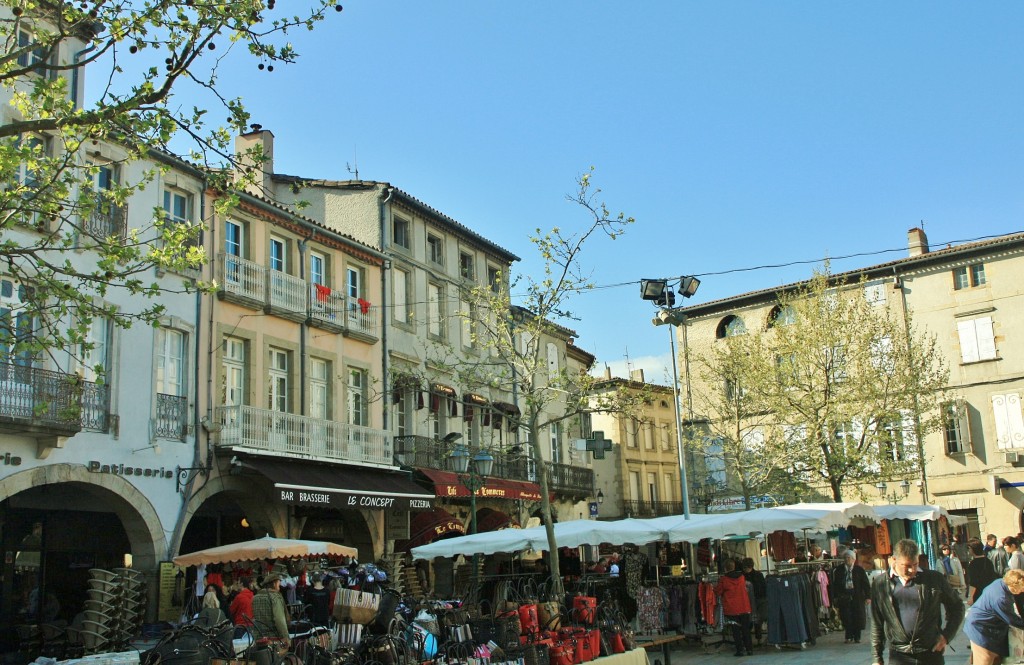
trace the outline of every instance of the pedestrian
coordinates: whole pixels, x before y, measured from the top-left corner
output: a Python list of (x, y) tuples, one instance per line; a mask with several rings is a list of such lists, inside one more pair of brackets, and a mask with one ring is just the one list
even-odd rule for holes
[(963, 536), (959, 533), (954, 533), (953, 536), (952, 550), (954, 554), (959, 560), (962, 565), (966, 567), (973, 557), (969, 547)]
[(833, 604), (838, 610), (845, 632), (845, 643), (859, 643), (866, 621), (865, 603), (870, 593), (870, 585), (865, 571), (857, 562), (856, 551), (849, 549), (843, 553), (844, 565), (837, 566), (833, 571), (829, 586), (833, 596)]
[(236, 639), (242, 637), (245, 633), (253, 624), (252, 620), (253, 612), (253, 601), (254, 593), (252, 589), (252, 579), (246, 576), (241, 578), (239, 583), (241, 587), (239, 591), (232, 600), (229, 607), (231, 619), (236, 627), (235, 634)]
[(282, 576), (277, 573), (269, 573), (263, 581), (260, 589), (253, 598), (253, 632), (255, 638), (267, 638), (283, 642), (286, 647), (290, 647), (291, 643), (288, 627), (288, 621), (285, 600), (280, 591)]
[(994, 534), (988, 534), (987, 538), (988, 544), (987, 556), (992, 563), (997, 576), (1000, 577), (1006, 572), (1009, 558), (1008, 554), (1003, 547), (999, 546), (997, 538)]
[(330, 591), (323, 586), (323, 575), (320, 571), (310, 574), (312, 585), (306, 588), (303, 601), (306, 606), (307, 614), (314, 626), (325, 627), (329, 626), (330, 610)]
[(1024, 553), (1022, 553), (1020, 547), (1021, 541), (1017, 538), (1013, 536), (1007, 536), (1002, 540), (1003, 547), (1008, 556), (1007, 566), (1007, 570), (1013, 569), (1020, 570), (1024, 570)]
[(725, 574), (721, 576), (715, 590), (716, 595), (720, 597), (724, 617), (727, 621), (732, 622), (733, 639), (736, 650), (734, 655), (738, 657), (753, 654), (751, 631), (751, 608), (749, 596), (746, 589), (746, 580), (742, 572), (736, 570), (736, 561), (730, 558), (725, 561)]
[(994, 549), (998, 549), (998, 540), (995, 534), (987, 534), (984, 549), (986, 555)]
[(958, 595), (964, 593), (966, 589), (966, 584), (963, 566), (957, 557), (952, 552), (951, 545), (943, 545), (940, 547), (942, 570), (946, 575), (951, 586)]
[(968, 593), (972, 603), (978, 599), (985, 587), (998, 578), (991, 561), (984, 553), (983, 547), (980, 541), (973, 538), (970, 543), (974, 558), (968, 565), (966, 572), (966, 581), (968, 585)]
[(607, 569), (609, 576), (615, 578), (619, 577), (620, 573), (619, 555), (617, 553), (612, 555), (609, 561)]
[(1010, 654), (1008, 641), (1009, 627), (1024, 628), (1024, 620), (1017, 612), (1015, 606), (1015, 596), (1019, 598), (1024, 592), (1024, 570), (1011, 569), (999, 580), (989, 585), (968, 612), (963, 631), (971, 641), (972, 665), (998, 665)]
[(741, 569), (745, 578), (751, 585), (753, 596), (752, 618), (754, 634), (754, 638), (760, 643), (763, 637), (763, 626), (767, 619), (768, 614), (767, 587), (764, 574), (754, 568), (754, 560), (748, 557), (743, 559), (741, 563)]
[[(888, 643), (890, 665), (943, 665), (945, 647), (959, 630), (964, 614), (964, 604), (950, 586), (945, 576), (937, 571), (923, 571), (918, 568), (919, 546), (914, 540), (904, 539), (895, 543), (890, 560), (890, 570), (872, 580), (870, 596), (872, 617), (871, 638), (873, 665), (884, 664), (883, 652)], [(945, 625), (941, 625), (944, 608)]]

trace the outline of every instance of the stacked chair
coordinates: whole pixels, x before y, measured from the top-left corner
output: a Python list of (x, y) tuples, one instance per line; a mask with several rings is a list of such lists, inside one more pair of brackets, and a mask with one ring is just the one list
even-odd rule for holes
[(145, 578), (140, 572), (127, 568), (118, 568), (113, 570), (93, 569), (89, 571), (87, 598), (81, 620), (68, 629), (68, 643), (79, 647), (83, 655), (125, 650), (132, 637), (140, 632), (145, 608)]

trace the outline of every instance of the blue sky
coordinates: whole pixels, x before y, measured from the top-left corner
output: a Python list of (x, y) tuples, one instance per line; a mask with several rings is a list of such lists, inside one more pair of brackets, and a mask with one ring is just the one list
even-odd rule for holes
[(247, 58), (232, 58), (232, 69), (221, 77), (228, 94), (243, 96), (254, 120), (274, 132), (277, 172), (346, 180), (356, 158), (361, 178), (391, 182), (521, 256), (520, 271), (535, 272), (539, 264), (526, 236), (536, 227), (580, 228), (588, 218), (564, 199), (578, 175), (593, 166), (608, 207), (636, 217), (637, 223), (619, 241), (595, 240), (582, 257), (598, 285), (625, 284), (574, 298), (578, 344), (623, 375), (626, 356), (653, 381), (665, 383), (668, 343), (664, 329), (651, 326), (652, 307), (639, 299), (639, 278), (698, 274), (703, 282), (692, 304), (809, 277), (812, 265), (714, 275), (725, 270), (893, 249), (898, 251), (833, 263), (837, 271), (905, 256), (907, 230), (923, 221), (932, 246), (1024, 229), (1024, 187), (1022, 181), (1024, 94), (1024, 4), (1005, 2), (634, 2), (583, 1), (527, 2), (349, 0), (313, 32), (294, 35), (301, 62), (266, 74)]

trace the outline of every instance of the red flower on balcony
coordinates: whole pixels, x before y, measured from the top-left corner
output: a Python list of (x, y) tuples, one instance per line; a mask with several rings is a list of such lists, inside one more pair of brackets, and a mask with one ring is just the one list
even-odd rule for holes
[(357, 302), (360, 308), (360, 312), (365, 315), (368, 314), (369, 308), (371, 307), (371, 303), (363, 298), (358, 298)]

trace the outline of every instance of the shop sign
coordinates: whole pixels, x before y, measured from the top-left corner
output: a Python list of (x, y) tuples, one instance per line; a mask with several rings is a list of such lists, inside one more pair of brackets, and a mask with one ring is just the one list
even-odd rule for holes
[(9, 452), (3, 454), (0, 458), (0, 465), (5, 466), (20, 466), (22, 463), (22, 458), (19, 456), (13, 455)]
[[(529, 489), (514, 487), (500, 487), (484, 486), (475, 492), (476, 497), (485, 498), (514, 499), (533, 501), (541, 501), (541, 492)], [(450, 497), (467, 497), (471, 494), (468, 489), (462, 485), (447, 484), (449, 485), (440, 485), (436, 487), (439, 495)]]
[(86, 466), (88, 471), (96, 473), (106, 473), (116, 475), (147, 477), (170, 479), (175, 477), (175, 471), (167, 469), (163, 467), (157, 468), (153, 468), (135, 467), (121, 463), (108, 464), (104, 464), (98, 461), (89, 461)]
[(407, 540), (410, 536), (410, 514), (408, 510), (404, 509), (394, 509), (385, 512), (385, 540)]
[(317, 506), (336, 509), (407, 509), (411, 508), (420, 509), (431, 509), (431, 503), (429, 499), (416, 499), (401, 495), (397, 496), (385, 496), (370, 494), (358, 494), (324, 491), (285, 489), (279, 489), (279, 497), (281, 502), (306, 506)]
[[(727, 497), (717, 498), (712, 501), (708, 508), (708, 512), (736, 511), (745, 509), (744, 497), (740, 496)], [(753, 508), (778, 505), (782, 503), (781, 498), (770, 495), (754, 495), (750, 497), (751, 507)]]

